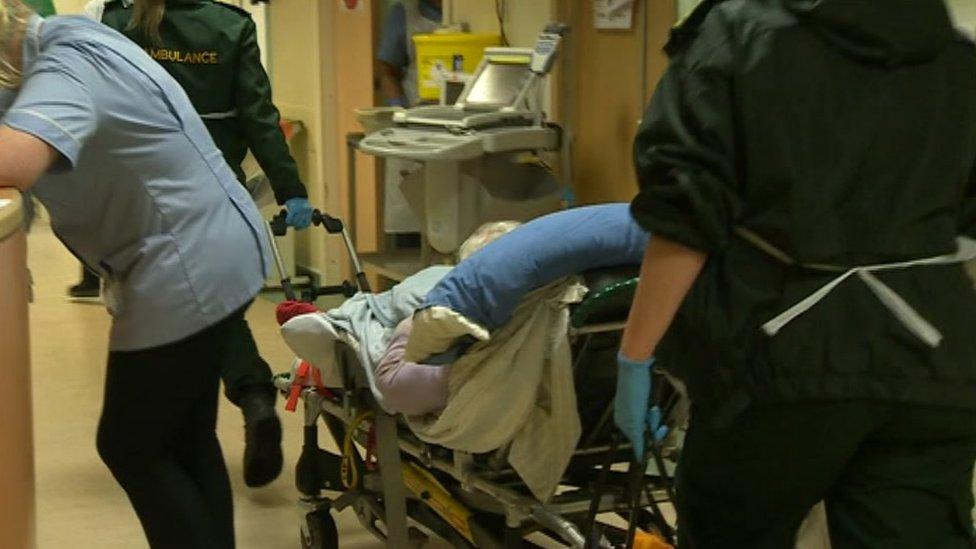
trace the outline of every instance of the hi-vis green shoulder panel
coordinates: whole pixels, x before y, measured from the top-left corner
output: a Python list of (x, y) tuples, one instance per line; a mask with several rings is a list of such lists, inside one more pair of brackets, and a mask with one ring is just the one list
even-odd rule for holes
[(693, 40), (697, 34), (698, 30), (712, 9), (726, 0), (701, 0), (697, 6), (685, 17), (681, 20), (677, 22), (671, 31), (670, 37), (663, 50), (670, 56), (673, 56), (680, 52), (683, 48)]

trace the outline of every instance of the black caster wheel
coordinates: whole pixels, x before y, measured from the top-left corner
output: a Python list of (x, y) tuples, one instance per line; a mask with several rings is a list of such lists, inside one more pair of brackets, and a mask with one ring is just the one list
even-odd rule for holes
[(338, 549), (338, 530), (334, 519), (327, 508), (306, 514), (306, 527), (301, 534), (301, 545), (303, 549)]

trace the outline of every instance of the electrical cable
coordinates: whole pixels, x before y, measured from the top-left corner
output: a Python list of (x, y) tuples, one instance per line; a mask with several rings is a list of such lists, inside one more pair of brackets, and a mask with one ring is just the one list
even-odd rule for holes
[(355, 417), (346, 432), (343, 443), (341, 467), (340, 473), (343, 486), (348, 489), (358, 487), (359, 481), (359, 472), (355, 463), (354, 454), (355, 450), (354, 443), (354, 436), (360, 425), (364, 422), (373, 418), (374, 416), (373, 412), (368, 411), (361, 413)]
[(505, 29), (505, 16), (506, 0), (495, 0), (496, 15), (498, 22), (502, 46), (508, 47), (510, 45), (508, 39)]

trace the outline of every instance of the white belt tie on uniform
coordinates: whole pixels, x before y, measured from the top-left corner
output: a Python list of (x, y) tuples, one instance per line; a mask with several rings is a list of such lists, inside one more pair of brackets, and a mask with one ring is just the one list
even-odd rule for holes
[(902, 323), (906, 328), (931, 347), (938, 347), (943, 337), (940, 331), (923, 318), (915, 309), (893, 290), (873, 274), (877, 272), (906, 269), (921, 266), (945, 265), (962, 263), (976, 258), (976, 240), (966, 237), (956, 237), (958, 248), (956, 253), (927, 258), (894, 263), (860, 266), (851, 268), (818, 264), (801, 264), (753, 232), (742, 228), (737, 228), (736, 233), (745, 240), (764, 252), (785, 264), (798, 266), (815, 271), (838, 272), (842, 274), (807, 297), (763, 325), (762, 330), (770, 336), (774, 336), (784, 327), (819, 303), (838, 286), (852, 276), (857, 276), (870, 288), (875, 295)]
[(223, 112), (207, 113), (203, 113), (199, 114), (200, 118), (206, 120), (222, 120), (234, 118), (238, 116), (239, 112), (235, 109), (228, 111)]

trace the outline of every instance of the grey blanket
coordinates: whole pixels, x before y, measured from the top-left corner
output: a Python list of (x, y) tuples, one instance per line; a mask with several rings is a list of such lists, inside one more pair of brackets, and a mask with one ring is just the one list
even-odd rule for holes
[(350, 337), (358, 345), (358, 353), (372, 390), (379, 403), (382, 405), (382, 396), (376, 388), (374, 372), (376, 366), (384, 355), (397, 325), (403, 320), (411, 316), (422, 305), (427, 294), (452, 268), (448, 266), (434, 266), (426, 269), (406, 279), (389, 291), (378, 294), (358, 294), (349, 299), (341, 306), (326, 313), (326, 317), (332, 326)]

